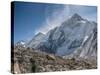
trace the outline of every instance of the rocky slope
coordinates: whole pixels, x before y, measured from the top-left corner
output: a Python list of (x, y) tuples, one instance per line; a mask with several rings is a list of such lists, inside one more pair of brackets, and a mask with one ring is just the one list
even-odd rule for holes
[(21, 47), (23, 48), (15, 48), (14, 51), (14, 58), (12, 58), (12, 67), (11, 65), (12, 69), (12, 73), (18, 73), (16, 74), (25, 73), (31, 73), (40, 72), (44, 72), (59, 71), (74, 70), (90, 69), (95, 69), (97, 68), (97, 64), (93, 62), (91, 62), (85, 59), (81, 59), (77, 60), (79, 59), (76, 60), (75, 58), (68, 59), (65, 59), (59, 56), (56, 56), (52, 54), (47, 54), (49, 53), (42, 52), (38, 50), (33, 50), (29, 48), (25, 48)]

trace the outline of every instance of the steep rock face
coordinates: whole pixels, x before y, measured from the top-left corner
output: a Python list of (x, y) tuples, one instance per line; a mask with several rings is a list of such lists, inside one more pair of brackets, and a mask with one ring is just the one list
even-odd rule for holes
[(83, 44), (82, 50), (83, 49), (80, 54), (80, 57), (89, 58), (87, 59), (97, 58), (97, 30), (98, 29), (94, 28), (90, 36)]
[(63, 56), (65, 58), (73, 58), (71, 57), (78, 58), (82, 58), (87, 59), (91, 61), (91, 60), (96, 63), (97, 61), (96, 62), (97, 58), (97, 30), (95, 27), (89, 37), (86, 36), (82, 42), (81, 46), (77, 48), (73, 51), (74, 52), (69, 55)]
[[(73, 22), (70, 26), (70, 23), (68, 23), (69, 22), (72, 20), (73, 18), (73, 16), (70, 20), (70, 21), (66, 21), (68, 22), (66, 23), (65, 23), (60, 27), (62, 31), (63, 30), (65, 34), (64, 37), (65, 35), (65, 41), (64, 41), (62, 46), (58, 48), (57, 52), (58, 56), (59, 54), (63, 55), (70, 54), (71, 53), (79, 47), (81, 47), (84, 42), (87, 41), (88, 38), (92, 36), (90, 35), (95, 33), (93, 33), (93, 29), (94, 29), (96, 25), (93, 23), (86, 20), (82, 20), (84, 19), (80, 20), (74, 21), (75, 22), (72, 21)], [(74, 19), (76, 20), (76, 18)]]
[[(97, 32), (96, 28), (97, 24), (94, 22), (92, 22), (82, 18), (82, 17), (77, 14), (74, 14), (73, 16), (66, 21), (62, 23), (62, 25), (51, 30), (47, 33), (45, 38), (44, 39), (38, 46), (41, 50), (51, 53), (53, 53), (57, 55), (63, 56), (72, 54), (75, 51), (81, 47), (81, 51), (80, 56), (84, 56), (83, 55), (85, 56), (86, 54), (89, 55), (87, 54), (91, 55), (92, 53), (95, 55), (97, 55), (93, 53), (97, 50), (96, 49), (97, 40), (96, 34), (97, 36), (96, 30)], [(94, 46), (95, 44), (95, 48), (94, 50)]]
[(89, 21), (85, 19), (83, 19), (80, 15), (76, 14), (75, 14), (67, 20), (62, 23), (59, 27), (56, 27), (48, 32), (48, 33), (44, 35), (42, 33), (42, 35), (37, 37), (37, 35), (29, 42), (28, 46), (34, 48), (45, 52), (54, 54), (59, 56), (72, 57), (84, 57), (82, 58), (96, 57), (97, 53), (96, 54), (97, 50), (97, 24), (95, 22)]

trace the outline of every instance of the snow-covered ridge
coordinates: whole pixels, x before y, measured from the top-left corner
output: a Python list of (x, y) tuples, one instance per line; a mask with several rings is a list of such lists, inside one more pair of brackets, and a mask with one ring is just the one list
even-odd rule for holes
[[(89, 55), (89, 57), (93, 55), (94, 56), (96, 56), (96, 51), (97, 47), (96, 49), (97, 40), (96, 42), (97, 36), (96, 38), (97, 33), (96, 26), (97, 28), (97, 23), (93, 22), (87, 20), (82, 18), (81, 16), (76, 13), (77, 14), (75, 14), (67, 20), (62, 23), (59, 27), (56, 27), (48, 32), (47, 34), (37, 37), (34, 37), (30, 42), (32, 43), (29, 43), (29, 46), (34, 48), (39, 49), (42, 51), (49, 52), (47, 53), (52, 53), (59, 56), (74, 56), (78, 54), (78, 56), (84, 57), (85, 56)], [(94, 41), (95, 43), (92, 42)]]
[(45, 35), (43, 33), (39, 33), (33, 37), (32, 40), (31, 40), (27, 43), (27, 47), (30, 47), (35, 48), (39, 45), (37, 44), (41, 44), (40, 43), (43, 39)]
[(26, 42), (22, 40), (18, 41), (15, 45), (16, 47), (20, 46), (21, 47), (26, 47)]

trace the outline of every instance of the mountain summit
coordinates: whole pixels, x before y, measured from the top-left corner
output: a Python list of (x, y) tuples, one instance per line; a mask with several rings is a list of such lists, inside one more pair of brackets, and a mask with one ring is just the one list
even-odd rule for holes
[(76, 21), (77, 19), (79, 21), (84, 19), (79, 15), (76, 13), (70, 18), (73, 19)]
[[(72, 17), (65, 21), (58, 27), (55, 28), (51, 30), (46, 34), (41, 37), (42, 36), (36, 37), (34, 37), (33, 40), (30, 41), (31, 47), (38, 49), (42, 51), (46, 51), (45, 52), (54, 54), (60, 56), (73, 57), (77, 56), (78, 57), (87, 58), (92, 57), (96, 58), (97, 48), (96, 43), (97, 45), (97, 28), (96, 30), (97, 25), (96, 23), (83, 19), (82, 17), (77, 14), (74, 14)], [(35, 38), (35, 42), (34, 40)]]

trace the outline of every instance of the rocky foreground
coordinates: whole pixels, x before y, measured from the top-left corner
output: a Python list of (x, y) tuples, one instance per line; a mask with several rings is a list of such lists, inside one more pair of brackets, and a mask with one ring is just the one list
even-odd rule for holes
[(15, 48), (13, 53), (12, 51), (12, 54), (14, 54), (12, 58), (12, 67), (11, 65), (12, 70), (11, 68), (12, 73), (19, 73), (17, 74), (22, 73), (31, 73), (40, 72), (44, 72), (59, 71), (74, 70), (90, 69), (96, 69), (97, 67), (97, 62), (90, 61), (85, 59), (74, 59), (76, 58), (65, 59), (59, 56), (56, 56), (52, 54), (47, 54), (49, 53), (42, 52), (38, 50), (33, 50), (29, 48)]

